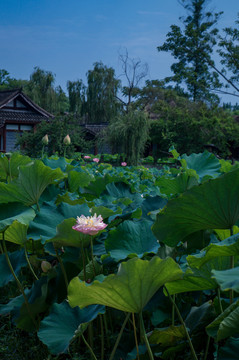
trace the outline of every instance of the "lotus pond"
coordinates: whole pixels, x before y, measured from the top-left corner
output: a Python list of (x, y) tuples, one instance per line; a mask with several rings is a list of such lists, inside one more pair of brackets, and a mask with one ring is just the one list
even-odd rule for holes
[[(109, 164), (53, 157), (34, 160), (17, 153), (0, 156), (0, 275), (1, 298), (0, 311), (0, 359), (58, 359), (131, 360), (135, 359), (238, 360), (239, 339), (239, 164), (217, 159), (214, 155), (207, 152), (181, 156), (172, 149), (172, 166), (164, 165), (161, 169), (129, 166), (113, 167)], [(95, 231), (81, 232), (81, 226), (86, 218), (92, 226), (97, 218), (102, 226)]]

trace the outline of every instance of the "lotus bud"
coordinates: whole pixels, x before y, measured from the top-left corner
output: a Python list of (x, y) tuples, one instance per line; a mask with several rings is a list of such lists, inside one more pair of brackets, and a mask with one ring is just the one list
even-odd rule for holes
[(43, 145), (47, 145), (49, 141), (47, 133), (42, 139), (42, 141)]
[(44, 260), (44, 261), (41, 262), (41, 268), (44, 273), (48, 272), (52, 267), (52, 266), (49, 262)]
[(69, 134), (66, 134), (68, 135), (64, 138), (63, 143), (67, 146), (71, 144), (71, 140)]

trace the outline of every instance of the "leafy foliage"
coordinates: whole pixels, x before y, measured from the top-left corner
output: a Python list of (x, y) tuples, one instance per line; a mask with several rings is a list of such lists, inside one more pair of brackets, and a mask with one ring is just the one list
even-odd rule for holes
[(86, 151), (90, 148), (91, 144), (90, 142), (86, 141), (83, 131), (79, 124), (79, 122), (76, 117), (70, 116), (61, 116), (53, 119), (49, 122), (42, 122), (38, 125), (36, 133), (30, 132), (24, 132), (21, 137), (18, 138), (17, 145), (20, 145), (24, 154), (34, 157), (39, 157), (42, 153), (42, 139), (45, 134), (49, 134), (49, 142), (45, 150), (49, 156), (57, 153), (60, 155), (64, 155), (65, 146), (63, 140), (68, 133), (71, 139), (71, 143), (66, 149), (66, 153), (69, 157), (76, 151)]
[[(58, 359), (69, 356), (87, 358), (93, 347), (96, 357), (107, 359), (114, 355), (117, 334), (124, 331), (114, 357), (137, 359), (136, 336), (138, 340), (140, 357), (147, 358), (146, 351), (164, 359), (174, 356), (179, 360), (192, 358), (192, 345), (197, 356), (212, 357), (214, 352), (220, 360), (226, 353), (234, 360), (237, 345), (234, 341), (238, 335), (238, 262), (239, 256), (238, 233), (238, 168), (208, 153), (181, 155), (172, 147), (173, 167), (165, 166), (160, 169), (129, 166), (123, 167), (113, 167), (108, 164), (70, 160), (63, 158), (43, 158), (44, 162), (13, 154), (12, 159), (2, 154), (2, 172), (0, 186), (2, 190), (0, 209), (0, 237), (1, 303), (0, 307), (1, 321), (7, 330), (10, 316), (17, 328), (24, 331), (25, 337), (32, 337), (26, 332), (35, 333), (35, 344), (40, 347), (36, 335), (47, 346), (49, 353), (59, 355)], [(94, 214), (101, 215), (107, 227), (92, 237), (73, 230), (78, 215), (90, 216)], [(150, 343), (147, 347), (141, 343), (139, 328), (134, 334), (130, 326), (123, 330), (131, 311), (137, 323), (139, 313), (142, 333), (145, 325)], [(44, 358), (55, 359), (54, 355), (47, 354), (46, 346), (42, 344), (39, 353)], [(208, 348), (206, 344), (206, 331), (212, 337)], [(6, 347), (0, 345), (0, 354), (8, 354)]]

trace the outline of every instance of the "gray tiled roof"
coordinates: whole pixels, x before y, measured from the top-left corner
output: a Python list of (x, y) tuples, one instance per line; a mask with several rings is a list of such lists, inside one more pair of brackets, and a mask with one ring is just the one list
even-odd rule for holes
[(28, 123), (38, 123), (42, 121), (42, 120), (46, 120), (46, 117), (43, 116), (39, 114), (31, 112), (26, 112), (8, 111), (0, 110), (0, 127), (2, 122), (8, 121), (7, 122), (11, 121), (15, 122), (15, 121), (23, 123), (25, 122)]
[(16, 89), (12, 90), (4, 90), (0, 91), (0, 110), (5, 106), (11, 101), (15, 99), (23, 100), (24, 102), (28, 104), (28, 107), (39, 115), (40, 115), (47, 118), (54, 118), (54, 116), (33, 102), (27, 95), (23, 93), (21, 89)]
[(18, 94), (20, 90), (18, 89), (14, 89), (16, 90), (8, 90), (0, 91), (0, 106), (6, 103), (12, 98), (13, 98)]
[(107, 127), (109, 125), (106, 123), (102, 124), (86, 124), (82, 125), (84, 128), (94, 135), (98, 134), (101, 131)]

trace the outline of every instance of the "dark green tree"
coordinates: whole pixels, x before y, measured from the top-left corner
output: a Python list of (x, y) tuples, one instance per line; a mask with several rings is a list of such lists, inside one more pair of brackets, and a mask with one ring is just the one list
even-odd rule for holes
[(52, 72), (43, 70), (38, 67), (35, 67), (33, 73), (31, 74), (29, 84), (25, 90), (30, 97), (35, 102), (41, 107), (50, 112), (54, 112), (54, 97), (55, 93), (54, 88), (55, 76)]
[(65, 93), (61, 87), (62, 86), (58, 86), (55, 88), (55, 92), (54, 96), (55, 100), (54, 113), (57, 114), (64, 114), (69, 108), (69, 102), (68, 98)]
[(63, 114), (64, 112), (68, 110), (68, 100), (63, 90), (60, 86), (54, 87), (55, 80), (55, 76), (52, 72), (44, 70), (38, 67), (35, 67), (33, 72), (30, 76), (30, 79), (27, 84), (23, 87), (23, 91), (37, 104), (44, 109), (55, 115), (59, 114)]
[(20, 79), (18, 80), (10, 76), (10, 74), (7, 70), (3, 69), (0, 69), (0, 90), (13, 89), (20, 88), (24, 88), (27, 86), (28, 82), (27, 80), (22, 80)]
[(120, 81), (115, 78), (115, 72), (113, 68), (105, 66), (102, 62), (96, 62), (94, 66), (93, 70), (89, 70), (87, 74), (88, 87), (87, 90), (87, 107), (88, 123), (97, 123), (110, 122), (110, 120), (116, 116), (119, 110), (119, 102), (116, 97), (117, 93), (119, 89)]
[(158, 47), (158, 51), (165, 51), (170, 52), (177, 61), (170, 67), (174, 75), (165, 79), (168, 82), (172, 81), (178, 85), (186, 85), (189, 94), (194, 101), (207, 101), (216, 100), (217, 96), (212, 92), (216, 89), (219, 89), (222, 85), (219, 80), (219, 74), (211, 68), (210, 64), (214, 65), (212, 58), (213, 49), (217, 42), (216, 37), (219, 31), (215, 26), (219, 18), (222, 13), (214, 13), (206, 11), (207, 0), (181, 0), (180, 2), (187, 12), (187, 18), (180, 18), (183, 24), (181, 28), (176, 25), (171, 25), (171, 31), (167, 34), (167, 38), (163, 45)]
[(92, 145), (89, 141), (85, 141), (84, 132), (80, 126), (78, 119), (73, 116), (61, 116), (50, 120), (48, 123), (44, 121), (37, 126), (37, 131), (25, 132), (19, 137), (16, 145), (20, 145), (22, 152), (27, 155), (33, 157), (40, 157), (42, 149), (42, 139), (47, 133), (49, 140), (49, 144), (45, 147), (48, 157), (56, 153), (61, 156), (63, 156), (65, 148), (63, 141), (66, 135), (70, 135), (71, 143), (67, 148), (67, 156), (73, 156), (75, 151), (82, 151), (87, 152)]
[(4, 69), (0, 69), (0, 86), (3, 87), (1, 86), (6, 85), (6, 87), (9, 83), (11, 79), (9, 75), (10, 75), (8, 71)]
[(69, 111), (77, 115), (83, 115), (85, 111), (86, 105), (86, 88), (81, 79), (76, 81), (69, 81), (67, 82), (67, 86), (69, 102)]
[(121, 115), (112, 120), (107, 129), (104, 139), (107, 143), (111, 144), (113, 151), (118, 153), (123, 152), (126, 156), (127, 163), (130, 165), (138, 165), (140, 158), (143, 154), (148, 139), (149, 129), (149, 122), (148, 117), (146, 112), (131, 109), (128, 112)]
[(223, 35), (220, 35), (220, 39), (219, 44), (220, 49), (218, 51), (221, 57), (221, 64), (223, 65), (223, 69), (219, 71), (216, 67), (215, 69), (224, 79), (226, 81), (227, 87), (232, 88), (236, 93), (239, 97), (239, 13), (238, 18), (235, 23), (237, 27), (228, 27), (223, 29)]

